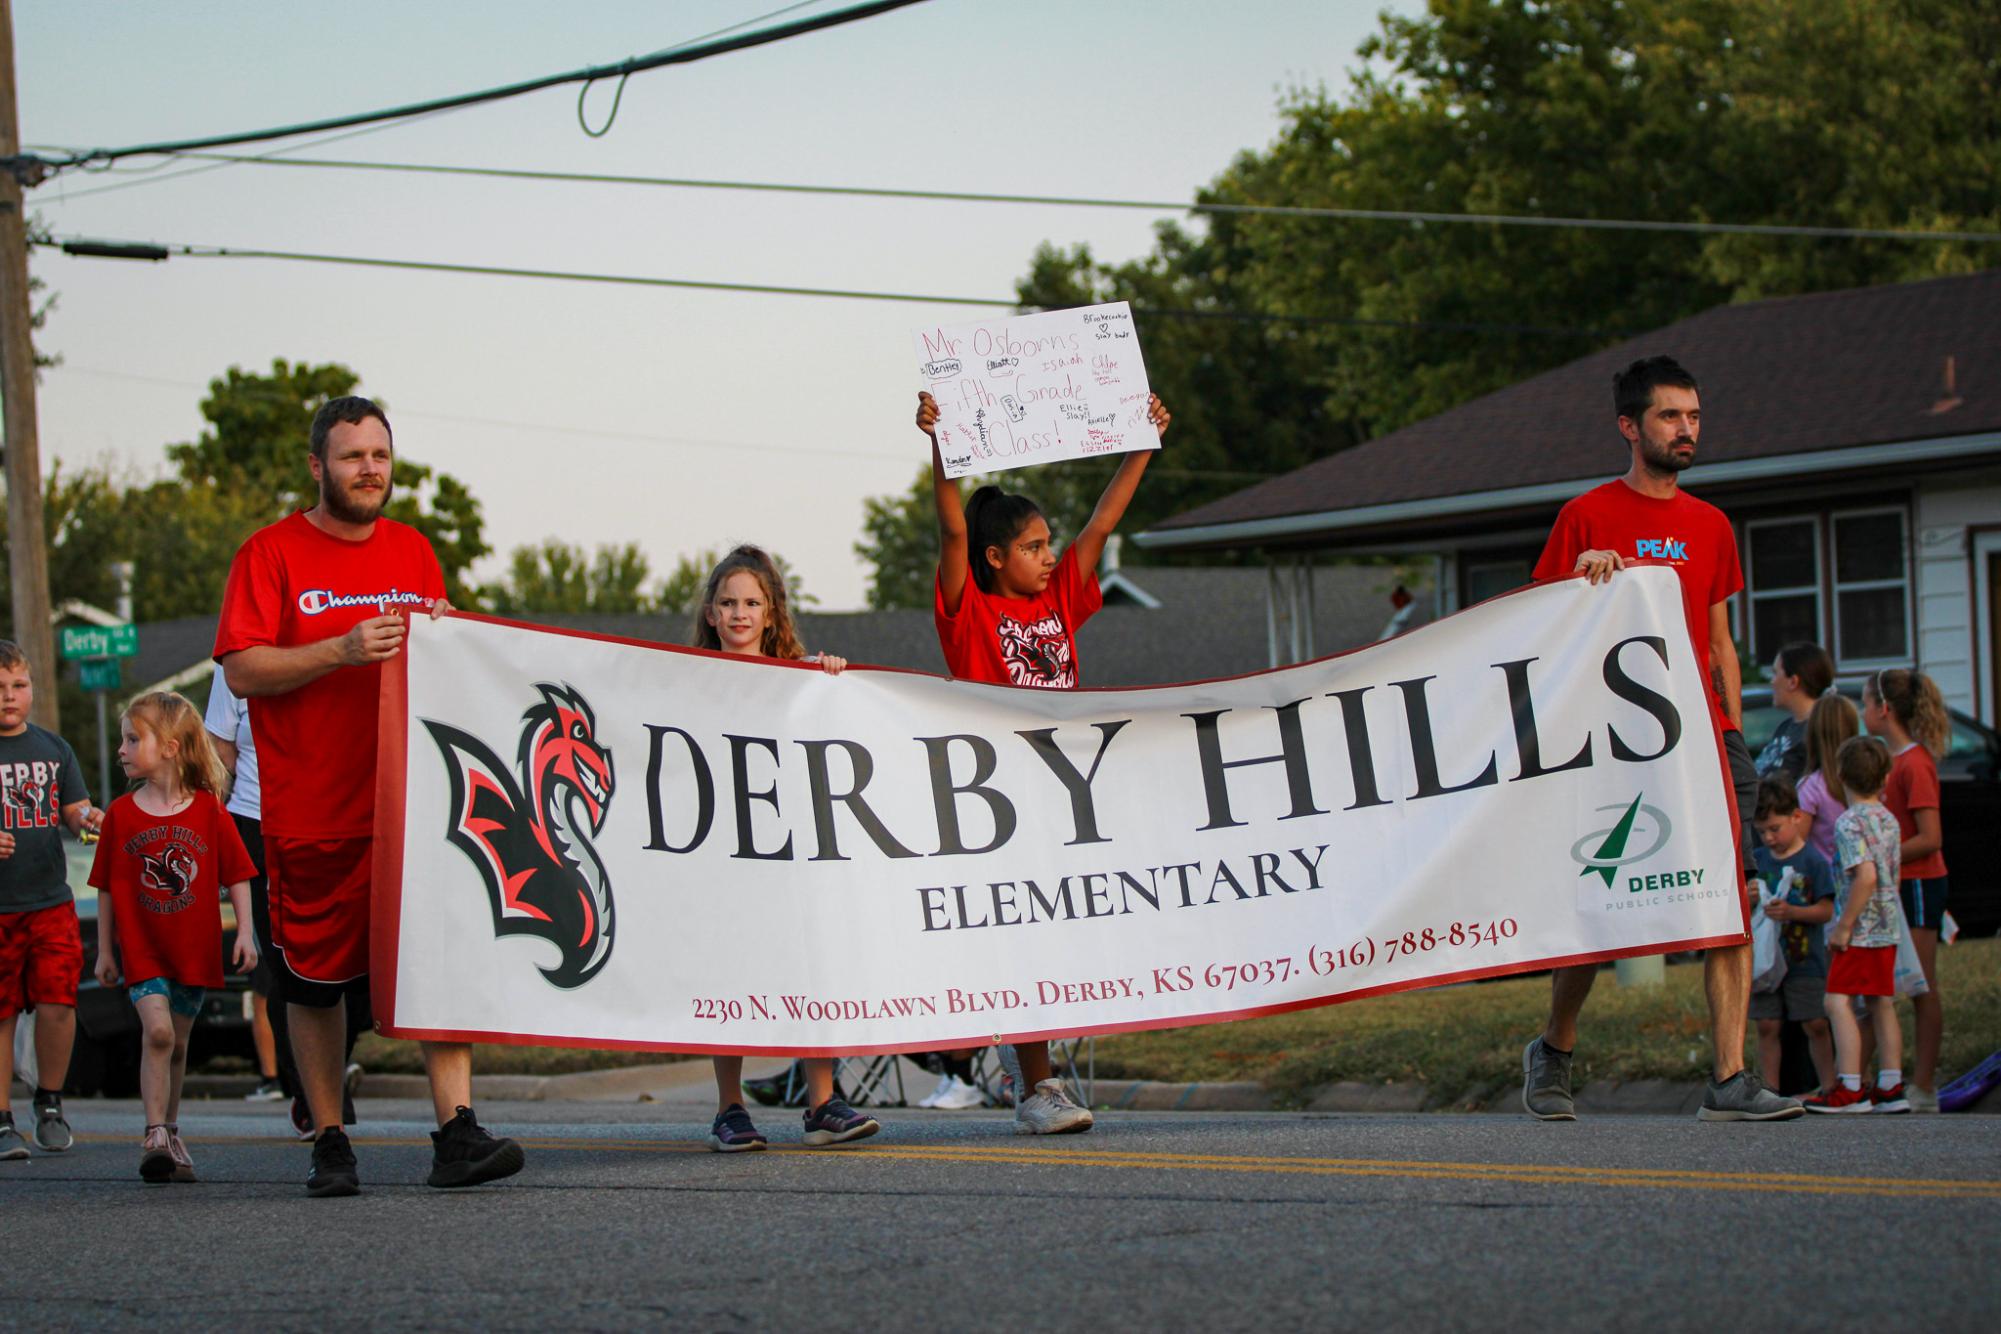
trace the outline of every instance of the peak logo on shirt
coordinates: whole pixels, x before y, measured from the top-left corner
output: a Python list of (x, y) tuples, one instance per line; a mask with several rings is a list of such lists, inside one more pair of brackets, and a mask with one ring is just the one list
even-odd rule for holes
[(298, 609), (306, 616), (315, 616), (334, 609), (375, 604), (383, 614), (387, 615), (391, 606), (404, 605), (431, 606), (433, 599), (422, 594), (403, 592), (393, 587), (384, 592), (356, 594), (340, 594), (328, 589), (309, 589), (300, 593), (297, 600)]
[(1684, 540), (1669, 538), (1638, 538), (1634, 543), (1636, 558), (1656, 558), (1681, 561), (1689, 559)]

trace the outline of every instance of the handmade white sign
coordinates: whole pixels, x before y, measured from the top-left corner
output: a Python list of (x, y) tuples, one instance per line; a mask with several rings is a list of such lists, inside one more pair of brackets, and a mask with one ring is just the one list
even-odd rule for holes
[(1671, 569), (1636, 566), (1596, 589), (1578, 578), (1508, 594), (1391, 641), (1335, 658), (1227, 681), (1147, 689), (1040, 691), (855, 667), (836, 677), (806, 666), (537, 629), (463, 614), (414, 621), (407, 649), (384, 670), (372, 942), (376, 1014), (393, 1036), (668, 1050), (824, 1054), (955, 1048), (984, 1042), (1204, 1023), (1521, 970), (1742, 942), (1746, 931), (1723, 760)]
[(1159, 448), (1160, 441), (1148, 418), (1149, 388), (1132, 313), (1126, 302), (916, 330), (913, 334), (922, 385), (938, 402), (937, 440), (947, 475), (954, 478), (1070, 459)]

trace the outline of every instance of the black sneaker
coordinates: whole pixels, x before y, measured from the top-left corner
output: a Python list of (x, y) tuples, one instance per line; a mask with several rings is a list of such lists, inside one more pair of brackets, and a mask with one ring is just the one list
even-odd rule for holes
[(359, 1185), (356, 1159), (346, 1134), (338, 1128), (327, 1128), (314, 1141), (306, 1186), (308, 1195), (314, 1197), (350, 1196), (358, 1193)]
[(524, 1154), (518, 1143), (508, 1138), (496, 1138), (479, 1126), (470, 1107), (459, 1106), (453, 1119), (431, 1135), (434, 1145), (434, 1164), (426, 1183), (432, 1187), (447, 1188), (470, 1186), (510, 1176), (519, 1171), (524, 1163)]

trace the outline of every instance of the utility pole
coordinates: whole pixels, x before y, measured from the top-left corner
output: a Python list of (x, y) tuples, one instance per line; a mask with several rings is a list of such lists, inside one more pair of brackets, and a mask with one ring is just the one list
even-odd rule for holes
[(14, 168), (20, 149), (11, 0), (0, 0), (0, 158), (6, 161), (0, 168), (0, 398), (4, 398), (4, 457), (8, 500), (8, 539), (14, 637), (26, 655), (35, 684), (32, 721), (54, 731), (58, 726), (58, 695), (39, 460), (34, 353), (32, 344), (23, 179)]

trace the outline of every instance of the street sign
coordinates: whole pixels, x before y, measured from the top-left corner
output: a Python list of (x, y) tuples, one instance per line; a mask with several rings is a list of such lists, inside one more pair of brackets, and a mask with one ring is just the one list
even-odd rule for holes
[(81, 665), (81, 683), (86, 690), (109, 691), (118, 689), (122, 683), (121, 665), (119, 658), (97, 658), (83, 661)]
[(138, 638), (135, 624), (126, 623), (112, 626), (66, 626), (61, 629), (60, 656), (65, 660), (134, 656), (138, 650)]

